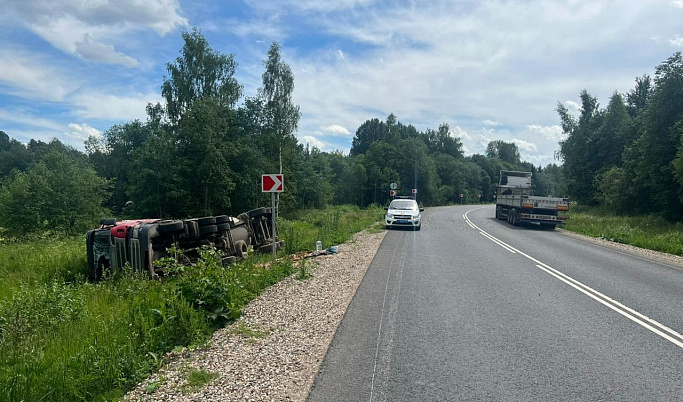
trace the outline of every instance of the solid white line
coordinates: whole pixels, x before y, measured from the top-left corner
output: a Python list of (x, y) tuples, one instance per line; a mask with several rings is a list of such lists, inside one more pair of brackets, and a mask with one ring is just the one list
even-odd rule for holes
[(479, 233), (488, 238), (503, 248), (511, 252), (512, 253), (516, 253), (516, 251), (511, 248), (504, 243), (492, 236), (487, 233), (480, 230)]
[[(569, 281), (540, 265), (535, 266), (539, 268), (551, 275), (571, 286), (609, 308), (633, 321), (666, 339), (680, 347), (683, 348), (683, 342), (682, 342), (655, 328), (647, 323), (642, 321), (638, 318), (624, 311), (602, 299), (573, 283)], [(655, 321), (652, 322), (659, 326), (662, 325)], [(681, 335), (676, 333), (679, 338)]]
[(495, 243), (501, 246), (519, 254), (536, 263), (537, 267), (566, 283), (604, 305), (669, 341), (682, 348), (683, 348), (683, 335), (668, 327), (644, 315), (605, 295), (575, 279), (555, 269), (489, 234), (472, 223), (467, 215), (468, 213), (483, 208), (477, 208), (469, 211), (463, 216), (467, 222), (474, 226), (483, 235)]

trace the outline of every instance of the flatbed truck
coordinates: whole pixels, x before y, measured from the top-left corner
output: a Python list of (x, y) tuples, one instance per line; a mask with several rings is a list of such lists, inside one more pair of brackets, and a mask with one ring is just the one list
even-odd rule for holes
[(542, 228), (553, 229), (558, 225), (564, 224), (567, 218), (564, 214), (569, 210), (569, 198), (532, 196), (533, 189), (532, 184), (532, 172), (506, 171), (501, 171), (499, 183), (496, 192), (496, 206), (495, 215), (497, 219), (506, 220), (515, 227), (521, 223), (538, 223)]

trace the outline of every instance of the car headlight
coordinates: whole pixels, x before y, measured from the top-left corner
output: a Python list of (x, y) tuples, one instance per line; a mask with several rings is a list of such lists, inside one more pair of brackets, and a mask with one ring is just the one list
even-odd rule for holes
[(391, 214), (386, 214), (386, 218), (388, 219), (392, 219), (393, 217), (393, 215)]

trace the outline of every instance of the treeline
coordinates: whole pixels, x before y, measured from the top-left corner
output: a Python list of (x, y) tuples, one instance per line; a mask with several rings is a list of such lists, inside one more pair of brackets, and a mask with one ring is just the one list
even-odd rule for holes
[(521, 161), (517, 145), (500, 141), (489, 142), (485, 155), (464, 156), (460, 140), (452, 135), (447, 124), (421, 132), (411, 125), (404, 125), (392, 114), (384, 121), (370, 118), (357, 129), (349, 156), (339, 152), (328, 153), (299, 144), (295, 135), (300, 117), (299, 107), (292, 102), (294, 77), (288, 65), (282, 61), (278, 43), (272, 43), (265, 61), (262, 86), (254, 96), (243, 97), (243, 88), (234, 77), (236, 65), (233, 56), (214, 51), (198, 30), (183, 33), (184, 46), (179, 57), (168, 64), (161, 90), (166, 105), (148, 104), (146, 121), (135, 121), (111, 127), (100, 137), (89, 137), (83, 153), (54, 140), (49, 143), (31, 140), (26, 146), (0, 132), (0, 227), (12, 234), (51, 230), (79, 233), (89, 229), (102, 216), (179, 218), (221, 214), (234, 215), (270, 203), (270, 198), (260, 190), (260, 174), (282, 172), (285, 176), (285, 192), (280, 195), (280, 212), (284, 215), (307, 208), (322, 208), (331, 204), (352, 204), (362, 207), (389, 202), (389, 183), (397, 182), (401, 196), (417, 189), (418, 200), (426, 206), (465, 202), (491, 201), (500, 169), (534, 171), (537, 195), (563, 194), (562, 169), (554, 164), (543, 168)]
[(671, 221), (683, 219), (683, 56), (679, 51), (655, 68), (654, 79), (647, 75), (637, 78), (634, 88), (624, 95), (614, 92), (606, 108), (600, 108), (597, 99), (585, 90), (580, 93), (581, 103), (579, 118), (571, 115), (564, 105), (558, 104), (557, 110), (561, 118), (563, 131), (568, 136), (560, 144), (560, 151), (564, 164), (569, 195), (581, 204), (601, 207), (618, 214), (658, 214)]

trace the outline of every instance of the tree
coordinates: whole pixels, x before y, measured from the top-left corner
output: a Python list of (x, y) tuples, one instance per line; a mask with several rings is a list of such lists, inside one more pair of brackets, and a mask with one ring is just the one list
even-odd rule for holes
[(356, 130), (356, 133), (352, 141), (352, 146), (350, 152), (350, 156), (357, 156), (363, 154), (365, 154), (372, 144), (379, 141), (383, 141), (387, 131), (386, 125), (378, 119), (374, 118), (366, 121)]
[(172, 122), (177, 122), (196, 100), (204, 98), (210, 98), (219, 105), (224, 107), (233, 108), (242, 95), (242, 88), (234, 77), (235, 69), (237, 65), (232, 54), (225, 55), (213, 50), (199, 30), (195, 28), (190, 32), (184, 32), (182, 36), (185, 42), (182, 51), (182, 56), (177, 58), (175, 63), (167, 63), (167, 69), (169, 76), (164, 78), (162, 86), (162, 95), (166, 101), (166, 112)]
[(513, 164), (520, 164), (520, 156), (519, 151), (517, 145), (511, 142), (510, 143), (500, 140), (496, 140), (488, 143), (486, 152), (486, 156), (490, 158), (497, 158), (503, 161)]
[(294, 76), (289, 66), (281, 60), (281, 50), (280, 46), (277, 42), (273, 42), (270, 47), (268, 54), (268, 59), (264, 62), (266, 69), (262, 76), (263, 84), (259, 91), (260, 95), (265, 102), (265, 114), (268, 128), (274, 131), (279, 144), (282, 145), (282, 141), (288, 138), (293, 138), (298, 126), (300, 115), (300, 109), (298, 105), (294, 105), (292, 101), (292, 96), (294, 88)]
[(207, 215), (222, 213), (230, 208), (230, 193), (235, 187), (234, 174), (228, 165), (233, 152), (230, 142), (231, 121), (235, 119), (231, 110), (216, 103), (213, 99), (208, 98), (196, 101), (184, 115), (177, 128), (175, 139), (176, 152), (174, 163), (178, 166), (180, 187), (185, 194), (183, 208), (183, 212), (192, 216)]
[(64, 231), (68, 233), (82, 233), (93, 226), (97, 220), (107, 213), (103, 204), (108, 195), (108, 182), (98, 176), (93, 168), (82, 158), (75, 158), (67, 152), (54, 150), (29, 169), (26, 173), (17, 171), (10, 177), (0, 189), (0, 225), (8, 229), (13, 235), (21, 235), (42, 230)]
[(27, 147), (18, 141), (9, 137), (5, 132), (0, 131), (0, 178), (7, 176), (15, 169), (21, 171), (25, 171), (33, 161), (33, 158)]

